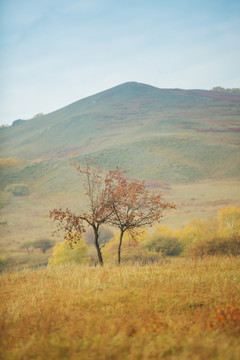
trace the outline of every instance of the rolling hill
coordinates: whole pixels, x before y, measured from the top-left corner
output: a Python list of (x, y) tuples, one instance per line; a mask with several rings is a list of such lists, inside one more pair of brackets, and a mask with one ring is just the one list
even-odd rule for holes
[(239, 204), (240, 196), (239, 186), (240, 168), (240, 95), (236, 93), (200, 90), (162, 89), (135, 82), (129, 82), (78, 101), (54, 112), (25, 121), (19, 120), (14, 122), (12, 126), (0, 128), (0, 167), (1, 173), (0, 186), (2, 194), (0, 205), (2, 209), (3, 217), (1, 231), (4, 247), (11, 241), (13, 247), (23, 240), (39, 237), (40, 229), (42, 235), (48, 236), (52, 227), (48, 219), (48, 210), (53, 206), (79, 206), (79, 180), (71, 163), (82, 162), (85, 157), (95, 157), (106, 168), (122, 167), (129, 171), (129, 175), (146, 180), (149, 186), (165, 191), (168, 198), (180, 204), (182, 209), (169, 219), (171, 224), (184, 223), (194, 216), (202, 216), (203, 211), (207, 215), (213, 213), (219, 206)]
[(42, 159), (47, 160), (61, 158), (75, 157), (80, 158), (93, 155), (107, 166), (113, 166), (117, 164), (131, 170), (135, 176), (148, 178), (152, 180), (161, 180), (173, 182), (194, 181), (199, 179), (212, 178), (234, 177), (240, 175), (239, 148), (240, 116), (240, 95), (199, 90), (159, 89), (148, 85), (130, 82), (81, 100), (54, 112), (28, 121), (20, 122), (13, 126), (0, 129), (1, 151), (1, 157), (15, 157), (27, 160)]

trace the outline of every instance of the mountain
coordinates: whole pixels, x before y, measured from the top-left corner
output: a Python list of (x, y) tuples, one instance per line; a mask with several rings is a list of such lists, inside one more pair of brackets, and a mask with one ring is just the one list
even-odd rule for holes
[(170, 89), (161, 89), (151, 86), (134, 82), (129, 82), (78, 101), (54, 112), (31, 120), (18, 123), (18, 125), (0, 129), (1, 157), (15, 157), (27, 160), (42, 159), (46, 160), (60, 158), (76, 158), (81, 160), (84, 156), (96, 156), (106, 167), (114, 167), (118, 165), (132, 171), (133, 175), (151, 180), (162, 180), (172, 182), (192, 182), (200, 179), (236, 177), (240, 175), (239, 139), (240, 125), (240, 95), (224, 93), (215, 91)]
[(7, 256), (12, 257), (21, 242), (50, 237), (55, 227), (48, 218), (49, 209), (56, 207), (67, 207), (77, 210), (83, 200), (79, 178), (72, 164), (82, 162), (85, 157), (94, 157), (106, 168), (121, 167), (129, 171), (129, 176), (145, 179), (148, 186), (154, 190), (163, 191), (169, 201), (173, 201), (178, 204), (178, 210), (166, 217), (167, 224), (173, 227), (182, 225), (194, 217), (202, 217), (215, 214), (219, 207), (238, 205), (240, 200), (240, 189), (239, 185), (240, 171), (240, 95), (221, 91), (162, 89), (134, 82), (129, 82), (78, 101), (49, 114), (39, 116), (27, 121), (18, 120), (12, 126), (0, 128), (0, 184), (1, 194), (0, 205), (2, 216), (0, 223), (1, 240), (0, 248), (10, 252)]

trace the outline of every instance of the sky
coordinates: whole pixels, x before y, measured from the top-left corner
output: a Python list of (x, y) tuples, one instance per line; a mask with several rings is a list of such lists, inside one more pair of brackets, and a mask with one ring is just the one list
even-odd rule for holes
[(128, 81), (135, 81), (163, 88), (210, 89), (216, 85), (231, 88), (240, 86), (240, 0), (84, 0), (0, 0), (0, 124), (10, 124), (17, 119), (29, 119), (39, 113), (49, 113), (73, 102)]

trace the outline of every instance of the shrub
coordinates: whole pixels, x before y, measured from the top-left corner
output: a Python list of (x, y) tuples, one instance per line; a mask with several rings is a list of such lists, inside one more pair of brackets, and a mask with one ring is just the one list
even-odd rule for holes
[(216, 311), (214, 319), (210, 322), (210, 327), (213, 328), (218, 328), (223, 329), (229, 331), (233, 333), (240, 334), (240, 307), (238, 306), (226, 305), (228, 306), (222, 306), (217, 308)]
[(190, 250), (190, 255), (195, 258), (196, 257), (201, 257), (201, 258), (207, 255), (211, 256), (214, 255), (229, 255), (236, 256), (240, 255), (240, 237), (239, 235), (235, 235), (231, 237), (221, 237), (203, 241), (205, 240), (198, 241), (194, 244)]
[(87, 257), (88, 249), (86, 243), (82, 240), (75, 243), (73, 243), (70, 247), (70, 245), (64, 242), (56, 244), (53, 249), (53, 255), (49, 260), (49, 264), (57, 265), (70, 263), (75, 264), (80, 264), (87, 263), (90, 261)]
[(7, 261), (6, 257), (4, 256), (0, 256), (0, 269), (6, 265)]
[(11, 192), (13, 195), (18, 196), (28, 196), (30, 192), (29, 193), (29, 189), (28, 186), (21, 184), (11, 184), (13, 185), (9, 185), (6, 187), (6, 191)]
[(183, 250), (183, 247), (181, 243), (177, 238), (170, 236), (162, 236), (154, 238), (150, 238), (146, 244), (144, 245), (148, 250), (152, 250), (157, 252), (161, 252), (164, 256), (177, 256), (181, 254)]
[(16, 158), (0, 158), (0, 167), (21, 167), (24, 163), (24, 161), (20, 159)]

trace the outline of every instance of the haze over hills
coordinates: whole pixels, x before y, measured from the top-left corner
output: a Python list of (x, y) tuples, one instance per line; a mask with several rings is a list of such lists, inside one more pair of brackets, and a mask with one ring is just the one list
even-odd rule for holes
[(164, 192), (167, 198), (179, 205), (179, 209), (165, 219), (170, 226), (180, 226), (196, 216), (201, 217), (214, 214), (221, 207), (239, 205), (240, 197), (239, 181), (240, 175), (240, 95), (219, 91), (169, 89), (160, 89), (144, 84), (129, 82), (73, 103), (52, 113), (25, 121), (17, 121), (11, 127), (0, 128), (0, 169), (1, 173), (0, 186), (2, 194), (0, 202), (2, 217), (0, 224), (1, 240), (0, 246), (9, 250), (9, 243), (13, 252), (23, 241), (37, 239), (41, 236), (50, 237), (55, 228), (48, 216), (49, 210), (54, 207), (69, 207), (77, 210), (82, 202), (82, 192), (78, 177), (72, 163), (81, 162), (87, 157), (94, 157), (106, 168), (121, 167), (129, 171), (129, 176), (145, 179), (149, 187)]

